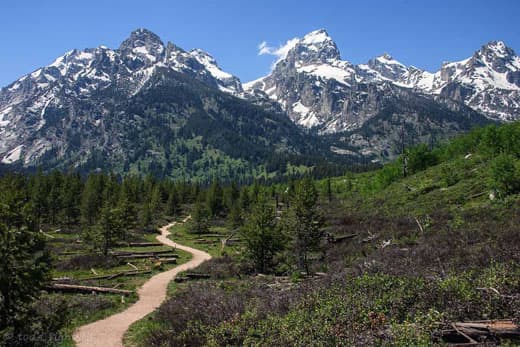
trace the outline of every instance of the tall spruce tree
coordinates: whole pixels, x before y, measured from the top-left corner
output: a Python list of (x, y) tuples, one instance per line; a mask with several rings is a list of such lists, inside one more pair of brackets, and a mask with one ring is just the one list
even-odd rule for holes
[(212, 216), (216, 216), (222, 212), (224, 207), (223, 200), (223, 191), (218, 180), (215, 179), (207, 193), (206, 198), (206, 203), (208, 212)]
[(318, 199), (318, 193), (314, 184), (311, 178), (307, 177), (301, 181), (294, 185), (294, 192), (290, 207), (287, 211), (284, 217), (284, 228), (286, 232), (292, 239), (292, 246), (296, 255), (299, 269), (309, 273), (310, 268), (309, 255), (313, 252), (318, 250), (324, 234), (321, 228), (324, 221), (322, 214), (317, 205)]
[(178, 214), (180, 207), (180, 203), (178, 194), (176, 189), (175, 186), (171, 186), (168, 193), (168, 198), (166, 204), (166, 213), (170, 216), (175, 216)]
[(246, 244), (247, 252), (254, 264), (257, 271), (261, 273), (267, 272), (273, 264), (273, 260), (276, 253), (283, 249), (282, 234), (276, 222), (276, 215), (274, 205), (264, 194), (256, 197), (256, 203), (252, 206), (251, 211), (247, 216), (245, 224), (241, 229), (241, 234)]
[(64, 223), (68, 225), (75, 224), (79, 220), (80, 214), (80, 209), (81, 193), (83, 189), (83, 185), (79, 174), (70, 174), (65, 176), (61, 191), (61, 201), (63, 205), (62, 211)]
[(125, 225), (123, 219), (122, 214), (120, 209), (111, 207), (107, 203), (101, 210), (98, 223), (92, 229), (93, 234), (92, 237), (95, 245), (101, 250), (104, 255), (107, 255), (109, 250), (115, 245), (116, 241), (122, 238)]
[(159, 184), (156, 184), (153, 188), (151, 192), (150, 202), (150, 206), (152, 217), (155, 219), (159, 217), (161, 215), (162, 211), (162, 196), (161, 189)]
[(235, 202), (230, 208), (230, 210), (227, 219), (228, 219), (228, 223), (232, 230), (240, 227), (243, 225), (244, 220), (243, 216), (243, 212), (238, 202)]
[(100, 174), (92, 174), (88, 176), (86, 181), (81, 200), (81, 217), (83, 224), (89, 226), (94, 225), (97, 219), (100, 209), (103, 205), (103, 195), (105, 184), (105, 176)]
[(45, 250), (43, 237), (38, 231), (39, 223), (30, 220), (39, 216), (27, 201), (23, 180), (13, 176), (4, 179), (7, 184), (0, 189), (0, 322), (0, 345), (13, 346), (22, 346), (25, 342), (15, 338), (20, 335), (31, 336), (33, 328), (32, 322), (36, 319), (32, 304), (34, 303), (42, 288), (49, 278), (50, 256)]
[(204, 203), (202, 203), (201, 199), (198, 199), (195, 204), (194, 209), (192, 215), (192, 219), (190, 229), (190, 231), (196, 233), (201, 234), (209, 232), (209, 213)]

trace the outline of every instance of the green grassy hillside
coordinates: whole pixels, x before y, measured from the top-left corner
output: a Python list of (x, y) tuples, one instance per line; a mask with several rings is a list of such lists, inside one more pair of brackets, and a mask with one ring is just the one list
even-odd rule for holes
[[(221, 258), (206, 265), (203, 271), (220, 274), (211, 279), (179, 286), (176, 293), (151, 319), (153, 328), (139, 335), (143, 345), (183, 344), (216, 346), (237, 345), (357, 346), (376, 345), (424, 346), (445, 344), (441, 333), (457, 321), (496, 319), (518, 319), (520, 310), (520, 194), (520, 124), (479, 129), (433, 150), (421, 146), (409, 149), (401, 158), (377, 171), (316, 181), (328, 237), (311, 257), (313, 272), (326, 272), (324, 276), (305, 278), (287, 262), (291, 252), (290, 246), (277, 257), (277, 265), (270, 276), (251, 276), (238, 265), (247, 263), (247, 258), (237, 259)], [(293, 189), (293, 183), (264, 188), (283, 202)], [(488, 339), (487, 343), (507, 345), (516, 343), (496, 337)]]

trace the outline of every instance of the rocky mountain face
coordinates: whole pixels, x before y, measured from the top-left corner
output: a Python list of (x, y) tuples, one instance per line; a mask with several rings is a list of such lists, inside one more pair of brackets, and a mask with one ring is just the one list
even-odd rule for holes
[(470, 108), (492, 120), (506, 121), (520, 118), (520, 85), (518, 79), (520, 72), (520, 58), (501, 41), (491, 42), (484, 46), (469, 59), (453, 63), (445, 63), (438, 72), (432, 73), (410, 66), (406, 66), (387, 54), (371, 59), (367, 64), (355, 65), (341, 59), (337, 46), (325, 30), (319, 30), (310, 33), (291, 45), (286, 56), (277, 62), (272, 72), (267, 76), (244, 85), (246, 91), (257, 94), (263, 92), (266, 97), (278, 103), (289, 115), (294, 122), (306, 128), (313, 128), (324, 134), (337, 133), (359, 129), (366, 122), (380, 113), (385, 107), (388, 100), (411, 93), (434, 100), (438, 108), (459, 103)]
[(286, 55), (279, 60), (270, 75), (243, 85), (238, 78), (222, 70), (212, 56), (199, 49), (187, 51), (170, 42), (164, 44), (157, 35), (145, 29), (135, 30), (116, 50), (105, 47), (69, 51), (51, 64), (26, 75), (0, 90), (0, 167), (11, 166), (88, 170), (111, 169), (117, 172), (151, 172), (158, 175), (187, 178), (254, 176), (265, 170), (258, 165), (269, 160), (283, 166), (276, 157), (319, 157), (329, 160), (385, 159), (399, 153), (406, 130), (407, 144), (448, 136), (494, 120), (519, 119), (520, 59), (501, 42), (491, 42), (465, 61), (444, 64), (439, 72), (432, 73), (404, 65), (386, 54), (358, 66), (342, 59), (337, 46), (324, 29), (315, 31), (296, 41), (292, 41)]
[(21, 78), (0, 91), (0, 159), (2, 164), (14, 164), (18, 166), (68, 169), (73, 168), (83, 171), (99, 169), (111, 169), (117, 172), (151, 172), (158, 175), (180, 178), (207, 178), (214, 174), (224, 178), (252, 176), (258, 165), (273, 155), (328, 155), (321, 152), (321, 140), (315, 137), (309, 138), (279, 110), (266, 110), (236, 96), (244, 94), (239, 79), (221, 70), (214, 59), (207, 53), (201, 50), (186, 51), (171, 43), (164, 44), (159, 37), (147, 30), (141, 29), (133, 32), (116, 50), (103, 47), (68, 52), (51, 64)]

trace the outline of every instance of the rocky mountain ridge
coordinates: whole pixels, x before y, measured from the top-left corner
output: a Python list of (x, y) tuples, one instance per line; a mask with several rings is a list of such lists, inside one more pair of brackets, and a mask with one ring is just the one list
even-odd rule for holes
[[(386, 54), (358, 66), (342, 59), (338, 47), (325, 30), (314, 31), (299, 40), (293, 40), (285, 56), (278, 61), (270, 75), (244, 85), (236, 76), (222, 70), (211, 55), (200, 49), (187, 51), (170, 42), (165, 44), (157, 35), (145, 29), (137, 29), (116, 50), (105, 47), (69, 51), (51, 64), (24, 76), (0, 90), (0, 163), (25, 167), (78, 168), (85, 170), (116, 167), (121, 172), (159, 171), (162, 175), (186, 174), (187, 166), (195, 165), (198, 173), (215, 164), (214, 151), (250, 174), (252, 161), (256, 165), (273, 153), (288, 155), (319, 155), (324, 158), (343, 156), (378, 160), (392, 157), (399, 153), (399, 135), (406, 124), (411, 144), (437, 137), (449, 136), (487, 122), (487, 118), (505, 120), (518, 119), (520, 60), (512, 50), (499, 41), (486, 45), (467, 61), (446, 64), (435, 74), (402, 64)], [(250, 143), (237, 148), (236, 143)], [(317, 138), (315, 132), (324, 136)]]
[(485, 45), (470, 58), (459, 62), (445, 63), (438, 72), (432, 73), (410, 66), (406, 66), (387, 54), (372, 59), (366, 64), (355, 65), (341, 58), (340, 53), (335, 43), (325, 30), (321, 29), (310, 33), (298, 40), (292, 40), (287, 55), (279, 60), (270, 74), (257, 80), (244, 84), (244, 89), (249, 92), (262, 91), (270, 99), (280, 104), (295, 123), (308, 128), (315, 128), (321, 133), (335, 133), (352, 130), (360, 127), (381, 109), (376, 100), (385, 98), (386, 83), (419, 94), (423, 94), (441, 103), (455, 101), (463, 104), (493, 120), (504, 121), (520, 119), (520, 59), (511, 48), (507, 47), (502, 41), (493, 41)]
[(327, 159), (329, 151), (323, 153), (322, 139), (306, 136), (280, 109), (266, 110), (244, 100), (242, 86), (237, 78), (221, 70), (214, 59), (207, 53), (201, 50), (186, 51), (172, 43), (164, 44), (156, 34), (144, 29), (135, 30), (116, 50), (105, 47), (69, 51), (51, 64), (21, 78), (0, 91), (0, 160), (2, 164), (25, 168), (42, 167), (46, 169), (73, 169), (85, 172), (100, 169), (123, 173), (151, 173), (158, 176), (206, 180), (216, 175), (224, 179), (252, 177), (260, 170), (258, 166), (274, 157), (318, 155)]

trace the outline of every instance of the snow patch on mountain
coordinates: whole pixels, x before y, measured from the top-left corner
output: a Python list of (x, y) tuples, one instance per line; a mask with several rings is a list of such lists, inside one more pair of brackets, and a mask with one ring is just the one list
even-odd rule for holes
[(23, 145), (19, 145), (12, 150), (5, 156), (4, 157), (1, 162), (5, 164), (11, 164), (19, 160), (21, 156), (22, 150), (24, 146)]
[(214, 58), (207, 53), (199, 49), (196, 49), (189, 52), (216, 78), (221, 79), (229, 79), (235, 77), (227, 72), (222, 71), (216, 62)]
[(314, 126), (319, 124), (319, 120), (316, 116), (314, 112), (312, 112), (310, 108), (305, 106), (299, 101), (292, 105), (292, 110), (294, 113), (298, 113), (302, 117), (298, 120), (297, 124), (301, 125), (308, 128), (312, 128)]
[(11, 112), (12, 108), (12, 106), (10, 106), (4, 109), (5, 110), (0, 111), (0, 128), (3, 127), (7, 126), (9, 124), (9, 120), (5, 120), (5, 117)]
[(318, 65), (309, 65), (298, 68), (297, 71), (305, 73), (316, 76), (322, 78), (326, 80), (333, 79), (337, 81), (346, 85), (349, 85), (348, 80), (353, 74), (353, 71), (339, 66), (335, 66), (328, 64), (322, 64)]

